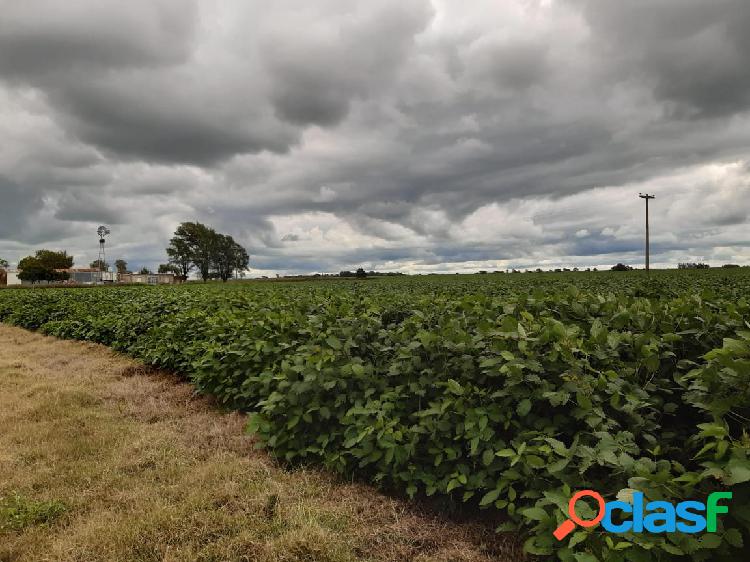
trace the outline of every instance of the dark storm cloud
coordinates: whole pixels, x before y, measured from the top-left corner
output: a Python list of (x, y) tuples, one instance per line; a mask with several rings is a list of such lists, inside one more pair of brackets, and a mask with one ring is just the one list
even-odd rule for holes
[[(209, 165), (238, 153), (264, 151), (285, 152), (298, 135), (290, 129), (276, 124), (270, 116), (250, 113), (236, 107), (236, 100), (231, 96), (200, 100), (190, 90), (190, 83), (186, 84), (186, 90), (175, 90), (168, 80), (145, 77), (129, 74), (125, 79), (108, 81), (103, 84), (87, 83), (83, 85), (75, 84), (59, 92), (52, 92), (52, 101), (65, 110), (60, 119), (82, 139), (123, 158), (158, 162)], [(240, 112), (234, 115), (231, 109), (236, 109)]]
[(135, 66), (156, 66), (176, 63), (186, 59), (191, 46), (196, 12), (194, 2), (187, 0), (156, 0), (152, 2), (123, 2), (116, 0), (101, 0), (94, 2), (71, 1), (62, 3), (55, 0), (33, 0), (26, 2), (3, 0), (0, 5), (0, 73), (21, 79), (37, 77), (48, 74), (59, 74), (82, 68), (98, 67), (104, 69)]
[(543, 81), (548, 68), (548, 46), (532, 39), (509, 40), (490, 38), (477, 40), (469, 48), (472, 65), (468, 72), (473, 79), (488, 80), (484, 86), (515, 90), (523, 90)]
[(610, 65), (617, 67), (622, 66), (636, 79), (644, 78), (652, 82), (657, 96), (664, 100), (674, 102), (679, 110), (689, 115), (708, 117), (745, 111), (750, 104), (750, 73), (746, 72), (750, 65), (750, 4), (745, 0), (646, 0), (618, 1), (586, 0), (582, 3), (597, 44), (604, 47)]
[(97, 257), (87, 232), (101, 222), (117, 226), (112, 249), (139, 263), (157, 260), (178, 222), (198, 219), (246, 244), (257, 269), (337, 271), (345, 267), (439, 269), (524, 267), (539, 263), (604, 263), (634, 259), (643, 244), (639, 189), (659, 192), (654, 247), (666, 263), (690, 255), (727, 255), (746, 260), (750, 191), (750, 33), (750, 3), (743, 0), (526, 1), (328, 0), (306, 3), (291, 0), (211, 1), (0, 0), (0, 252), (16, 258), (22, 246), (58, 239), (85, 261)]
[[(263, 45), (264, 60), (270, 72), (273, 84), (271, 100), (278, 114), (284, 119), (296, 124), (334, 125), (341, 121), (348, 112), (351, 101), (358, 96), (372, 96), (396, 74), (406, 59), (415, 34), (427, 24), (433, 14), (426, 2), (399, 2), (387, 1), (380, 3), (372, 3), (365, 9), (345, 9), (306, 25), (305, 33), (298, 35), (296, 29), (283, 26), (277, 27), (264, 38)], [(295, 14), (285, 13), (286, 17), (294, 18)]]
[(112, 204), (104, 197), (96, 192), (80, 193), (75, 192), (65, 194), (58, 203), (54, 217), (60, 221), (83, 222), (97, 222), (111, 225), (122, 224), (126, 221), (126, 217), (121, 209), (113, 208)]
[(26, 224), (29, 217), (41, 204), (41, 193), (32, 191), (32, 189), (20, 185), (0, 175), (0, 192), (2, 204), (0, 204), (0, 239), (13, 239)]
[[(11, 261), (20, 254), (20, 248), (30, 244), (44, 244), (48, 246), (54, 245), (56, 241), (69, 235), (72, 229), (70, 225), (53, 222), (44, 211), (44, 192), (31, 186), (21, 185), (0, 175), (0, 247), (9, 247), (13, 250), (12, 254), (0, 250), (2, 257)], [(7, 244), (2, 243), (7, 240)]]
[(35, 0), (27, 3), (8, 1), (0, 5), (0, 75), (12, 84), (33, 86), (44, 92), (64, 127), (82, 140), (120, 157), (155, 162), (210, 164), (238, 153), (266, 150), (284, 152), (298, 137), (299, 132), (276, 122), (269, 107), (265, 107), (244, 84), (241, 72), (217, 77), (215, 68), (194, 68), (189, 65), (198, 45), (196, 4), (179, 0), (160, 0), (156, 2), (80, 1), (61, 3)]
[[(566, 254), (573, 256), (595, 256), (613, 254), (620, 256), (625, 256), (631, 253), (639, 253), (643, 251), (643, 244), (641, 240), (618, 240), (611, 237), (594, 237), (581, 240), (577, 240), (569, 244), (566, 249)], [(654, 253), (658, 249), (654, 246)]]
[(748, 222), (748, 211), (745, 209), (733, 209), (731, 208), (722, 210), (722, 212), (709, 217), (709, 224), (716, 226), (740, 225)]

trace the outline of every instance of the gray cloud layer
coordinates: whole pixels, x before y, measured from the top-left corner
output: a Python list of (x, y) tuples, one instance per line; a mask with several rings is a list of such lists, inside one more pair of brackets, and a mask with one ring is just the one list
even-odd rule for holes
[(178, 221), (199, 219), (244, 241), (256, 272), (322, 271), (357, 266), (423, 271), (568, 264), (591, 265), (640, 260), (642, 211), (637, 191), (655, 190), (655, 261), (665, 264), (686, 259), (750, 262), (748, 227), (750, 116), (750, 4), (743, 0), (635, 0), (540, 0), (452, 2), (441, 0), (207, 2), (202, 0), (102, 1), (0, 0), (0, 255), (14, 261), (40, 245), (69, 248), (82, 264), (96, 257), (94, 230), (100, 222), (112, 225), (112, 253), (141, 265), (163, 261), (163, 249)]

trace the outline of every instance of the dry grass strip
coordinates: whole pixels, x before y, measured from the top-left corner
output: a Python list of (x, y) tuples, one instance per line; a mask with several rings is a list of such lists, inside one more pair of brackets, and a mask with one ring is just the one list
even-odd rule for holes
[(0, 562), (21, 561), (141, 562), (152, 561), (361, 561), (475, 562), (520, 560), (519, 548), (512, 538), (495, 534), (490, 525), (449, 521), (361, 484), (346, 484), (323, 472), (312, 470), (286, 471), (264, 452), (253, 451), (252, 439), (243, 433), (244, 417), (237, 413), (222, 413), (170, 376), (149, 371), (133, 361), (98, 345), (59, 340), (0, 324), (0, 496), (15, 497), (34, 505), (65, 505), (65, 511), (50, 522), (33, 521), (19, 529), (0, 526)]

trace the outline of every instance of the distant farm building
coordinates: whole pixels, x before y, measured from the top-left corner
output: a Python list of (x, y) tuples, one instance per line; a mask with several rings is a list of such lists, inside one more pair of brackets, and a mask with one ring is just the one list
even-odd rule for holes
[(121, 283), (128, 283), (153, 285), (174, 284), (175, 282), (175, 275), (171, 273), (152, 273), (148, 274), (136, 273), (124, 273), (117, 276), (119, 277), (118, 281)]
[[(176, 276), (171, 273), (159, 273), (149, 274), (131, 273), (119, 274), (111, 272), (103, 272), (94, 268), (72, 268), (55, 270), (59, 272), (66, 272), (69, 277), (66, 281), (58, 282), (36, 281), (37, 285), (59, 284), (72, 285), (91, 285), (103, 283), (129, 283), (154, 285), (175, 284)], [(0, 269), (0, 286), (32, 285), (31, 281), (22, 281), (17, 277), (21, 270), (8, 270)]]
[(95, 268), (71, 268), (73, 269), (61, 270), (68, 273), (69, 277), (67, 283), (74, 284), (93, 284), (101, 282), (108, 282), (113, 283), (116, 279), (116, 274), (109, 272), (103, 272)]
[(0, 286), (17, 286), (22, 284), (21, 280), (18, 277), (18, 271), (13, 269), (0, 269)]

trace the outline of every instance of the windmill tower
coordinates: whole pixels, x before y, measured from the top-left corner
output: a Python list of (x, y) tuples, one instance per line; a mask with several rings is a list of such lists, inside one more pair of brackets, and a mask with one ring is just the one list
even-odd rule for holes
[(110, 230), (105, 226), (98, 226), (97, 232), (99, 239), (99, 254), (98, 258), (100, 270), (99, 282), (103, 282), (104, 275), (103, 275), (106, 269), (106, 263), (105, 248), (106, 236), (110, 234)]

